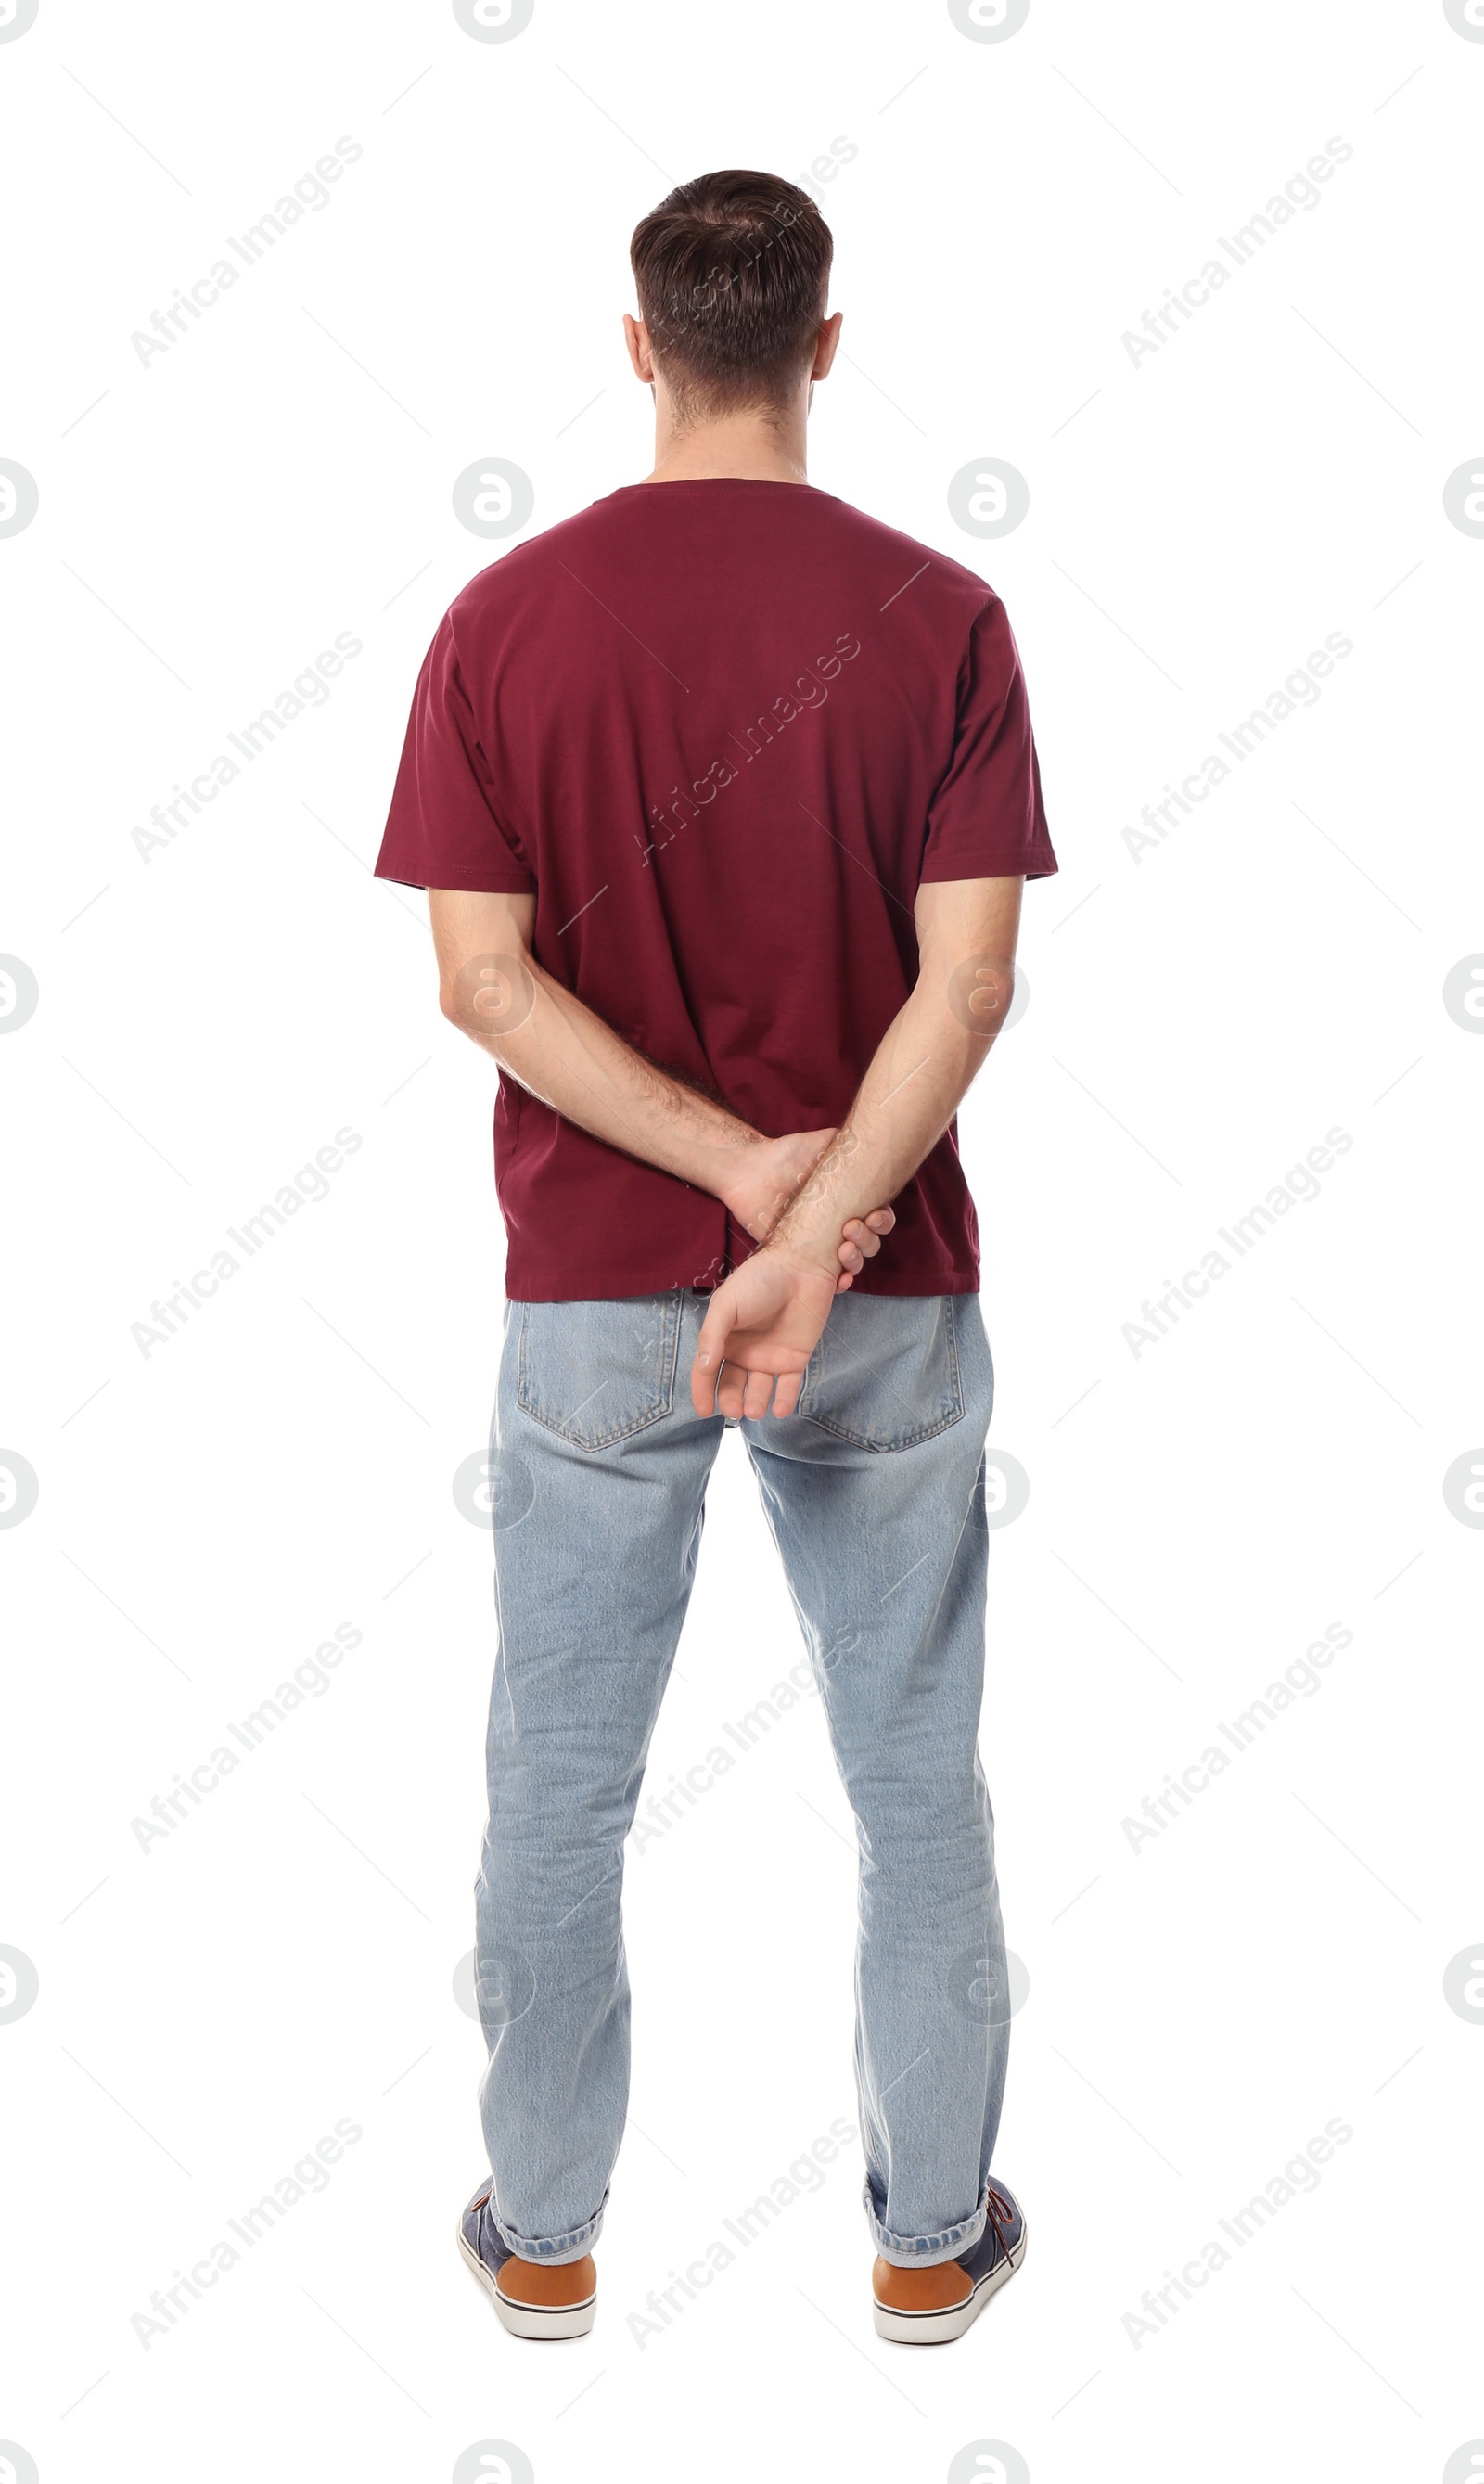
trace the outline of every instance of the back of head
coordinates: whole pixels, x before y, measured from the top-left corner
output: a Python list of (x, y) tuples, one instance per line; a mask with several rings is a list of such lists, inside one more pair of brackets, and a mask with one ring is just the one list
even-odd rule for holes
[(688, 419), (780, 404), (790, 397), (812, 361), (818, 330), (825, 314), (832, 242), (828, 228), (809, 195), (786, 181), (755, 172), (725, 170), (678, 186), (636, 227), (630, 256), (654, 363), (681, 418)]

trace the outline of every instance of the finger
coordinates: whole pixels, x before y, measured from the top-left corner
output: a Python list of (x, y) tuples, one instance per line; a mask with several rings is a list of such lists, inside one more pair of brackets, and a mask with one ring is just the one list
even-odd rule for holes
[(804, 1375), (796, 1373), (778, 1376), (772, 1410), (774, 1417), (786, 1417), (793, 1414), (796, 1406)]
[(725, 1418), (735, 1420), (742, 1417), (743, 1410), (743, 1397), (747, 1375), (743, 1365), (729, 1362), (723, 1365), (716, 1397), (716, 1411)]
[(896, 1219), (894, 1210), (888, 1206), (872, 1211), (865, 1221), (876, 1232), (884, 1235), (894, 1229)]
[(757, 1419), (766, 1415), (774, 1389), (774, 1375), (769, 1372), (752, 1370), (747, 1372), (742, 1411), (747, 1419)]
[(880, 1246), (879, 1235), (869, 1222), (850, 1219), (843, 1229), (843, 1239), (839, 1254), (842, 1263), (850, 1267), (853, 1273), (859, 1273), (865, 1257), (873, 1257), (878, 1254)]
[(717, 1383), (722, 1374), (725, 1347), (733, 1326), (731, 1299), (720, 1291), (715, 1294), (702, 1325), (692, 1364), (690, 1381), (692, 1404), (697, 1415), (708, 1416), (716, 1411)]
[(842, 1274), (836, 1281), (835, 1290), (837, 1294), (850, 1289), (853, 1282), (852, 1276), (849, 1274)]

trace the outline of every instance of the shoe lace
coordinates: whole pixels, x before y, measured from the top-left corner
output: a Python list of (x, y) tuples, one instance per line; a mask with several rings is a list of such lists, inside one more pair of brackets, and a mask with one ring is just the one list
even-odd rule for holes
[(986, 2185), (985, 2202), (988, 2215), (992, 2220), (1003, 2243), (1004, 2235), (1016, 2223), (1016, 2212), (1012, 2201), (990, 2181)]

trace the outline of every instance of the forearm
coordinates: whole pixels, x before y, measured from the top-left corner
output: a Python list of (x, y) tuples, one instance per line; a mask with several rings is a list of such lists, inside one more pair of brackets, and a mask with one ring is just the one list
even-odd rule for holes
[(943, 1135), (1005, 1020), (1013, 992), (1013, 960), (1021, 884), (1018, 880), (945, 884), (919, 894), (921, 956), (918, 983), (882, 1040), (843, 1126), (779, 1219), (767, 1247), (824, 1266), (828, 1234), (859, 1211), (858, 1202), (895, 1199)]
[(887, 1032), (843, 1126), (774, 1228), (770, 1246), (826, 1264), (828, 1237), (843, 1220), (860, 1213), (857, 1201), (895, 1200), (945, 1131), (987, 1050), (985, 1040), (948, 1021), (914, 992)]
[[(782, 1213), (794, 1218), (795, 1249), (815, 1253), (822, 1270), (855, 1274), (892, 1225), (880, 1178), (899, 1190), (941, 1133), (985, 1051), (985, 992), (976, 987), (986, 958), (1012, 958), (1020, 882), (950, 883), (918, 896), (922, 971), (915, 990), (874, 1061), (849, 1129), (763, 1134), (722, 1104), (648, 1060), (534, 960), (529, 948), (535, 903), (530, 897), (433, 890), (430, 905), (444, 1013), (528, 1092), (594, 1137), (716, 1197), (755, 1242), (769, 1236)], [(990, 983), (1009, 999), (1009, 963)], [(836, 1200), (848, 1202), (828, 1229)]]
[(742, 1155), (763, 1143), (760, 1133), (726, 1108), (648, 1061), (527, 956), (485, 957), (468, 959), (443, 983), (444, 1012), (483, 1047), (519, 1085), (592, 1135), (721, 1199), (735, 1188)]

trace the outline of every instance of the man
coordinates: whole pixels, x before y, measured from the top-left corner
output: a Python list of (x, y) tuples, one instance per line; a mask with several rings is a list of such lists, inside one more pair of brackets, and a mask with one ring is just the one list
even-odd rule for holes
[(1024, 2254), (1024, 2219), (990, 2167), (1003, 2092), (1009, 2020), (989, 1803), (977, 1751), (986, 1592), (983, 1451), (993, 1380), (978, 1302), (977, 1225), (958, 1157), (953, 1115), (1009, 1009), (1022, 881), (1054, 872), (1020, 665), (1002, 604), (976, 576), (806, 483), (805, 417), (842, 324), (826, 311), (831, 238), (812, 201), (782, 180), (726, 172), (685, 184), (638, 226), (631, 250), (641, 316), (624, 320), (631, 364), (656, 404), (655, 471), (505, 554), (454, 600), (421, 673), (378, 871), (429, 891), (445, 1012), (499, 1063), (495, 1174), (507, 1235), (505, 1335), (491, 1448), (499, 1647), (488, 1729), (489, 1818), (477, 1888), (477, 1984), (490, 2058), (481, 2101), (492, 2173), (463, 2216), (460, 2245), (515, 2335), (574, 2336), (593, 2324), (596, 2241), (627, 2112), (630, 1999), (620, 1920), (622, 1852), (693, 1576), (709, 1473), (726, 1425), (740, 1423), (805, 1635), (860, 1847), (856, 2063), (877, 2332), (917, 2344), (958, 2336)]

